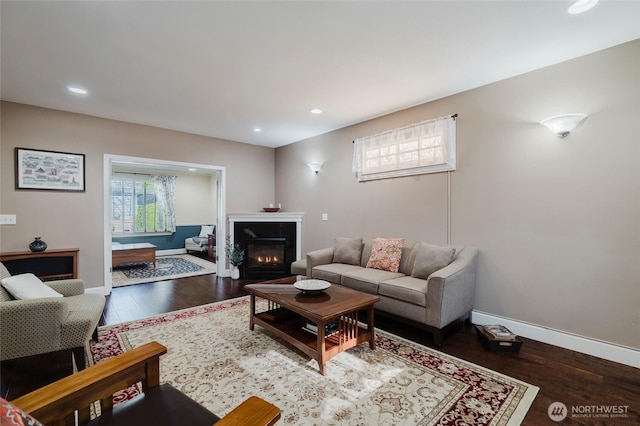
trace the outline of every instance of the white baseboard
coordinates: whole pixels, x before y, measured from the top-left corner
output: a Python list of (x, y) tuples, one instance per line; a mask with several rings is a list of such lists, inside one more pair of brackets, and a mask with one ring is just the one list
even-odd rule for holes
[(183, 254), (187, 253), (186, 249), (182, 248), (180, 249), (159, 250), (156, 250), (156, 256), (163, 256), (176, 255)]
[(508, 328), (517, 335), (546, 343), (567, 349), (587, 354), (634, 367), (640, 368), (640, 350), (635, 349), (565, 332), (494, 315), (473, 310), (472, 313), (472, 323), (485, 325), (490, 324), (502, 324)]

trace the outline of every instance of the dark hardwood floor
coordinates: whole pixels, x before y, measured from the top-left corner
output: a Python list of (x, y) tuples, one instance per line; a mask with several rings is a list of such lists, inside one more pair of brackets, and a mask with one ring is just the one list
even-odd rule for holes
[[(474, 329), (461, 324), (446, 337), (441, 351), (537, 386), (541, 388), (523, 423), (529, 425), (556, 424), (548, 418), (547, 409), (552, 402), (559, 401), (565, 404), (571, 413), (572, 407), (594, 410), (616, 406), (618, 410), (628, 407), (625, 418), (586, 417), (568, 416), (561, 424), (577, 424), (630, 425), (640, 424), (640, 369), (608, 361), (524, 338), (524, 343), (519, 353), (490, 352), (478, 341)], [(208, 275), (196, 277), (116, 288), (108, 298), (100, 325), (109, 325), (246, 295), (244, 285), (258, 281), (235, 280)], [(2, 396), (9, 400), (52, 381), (71, 372), (70, 352), (63, 352), (2, 362), (0, 366)], [(376, 315), (376, 326), (426, 346), (434, 347), (433, 340), (429, 333), (387, 318), (382, 315)]]

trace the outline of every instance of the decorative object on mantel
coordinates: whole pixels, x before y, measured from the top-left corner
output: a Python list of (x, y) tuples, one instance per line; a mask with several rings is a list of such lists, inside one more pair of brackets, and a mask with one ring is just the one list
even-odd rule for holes
[(46, 242), (42, 241), (40, 237), (35, 237), (34, 241), (29, 244), (29, 249), (33, 252), (42, 252), (46, 250), (47, 246)]
[(239, 271), (238, 266), (242, 263), (245, 254), (244, 250), (239, 243), (231, 244), (231, 240), (228, 234), (226, 238), (225, 253), (229, 259), (229, 263), (232, 265), (231, 276), (232, 279), (239, 279)]
[(263, 211), (266, 212), (278, 212), (281, 208), (282, 207), (281, 203), (278, 203), (278, 206), (276, 207), (275, 208), (273, 203), (270, 203), (268, 207), (263, 208)]

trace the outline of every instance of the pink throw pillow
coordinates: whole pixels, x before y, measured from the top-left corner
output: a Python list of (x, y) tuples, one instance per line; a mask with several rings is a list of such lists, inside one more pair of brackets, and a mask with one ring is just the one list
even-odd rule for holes
[(402, 253), (402, 247), (405, 241), (405, 238), (379, 238), (375, 237), (373, 242), (371, 255), (366, 266), (368, 268), (372, 268), (394, 272), (398, 272)]

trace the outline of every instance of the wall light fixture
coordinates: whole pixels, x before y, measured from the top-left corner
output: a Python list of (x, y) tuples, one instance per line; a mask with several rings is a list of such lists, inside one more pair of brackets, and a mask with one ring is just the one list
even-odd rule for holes
[(311, 170), (317, 174), (320, 170), (322, 166), (322, 163), (318, 162), (310, 162), (306, 164)]
[(550, 117), (543, 120), (539, 123), (545, 126), (552, 132), (563, 138), (570, 134), (571, 131), (575, 129), (577, 125), (585, 119), (588, 115), (584, 113), (572, 113), (570, 114), (566, 114)]
[(585, 12), (595, 7), (599, 0), (576, 0), (568, 9), (568, 14), (580, 14)]

